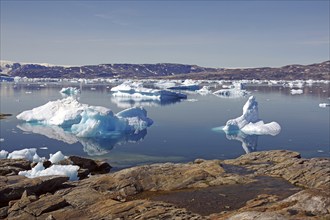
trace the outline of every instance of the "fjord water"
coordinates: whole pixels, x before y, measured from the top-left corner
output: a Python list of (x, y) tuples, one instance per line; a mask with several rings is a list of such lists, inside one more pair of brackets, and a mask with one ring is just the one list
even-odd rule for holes
[[(228, 119), (236, 118), (242, 114), (242, 107), (249, 96), (231, 99), (218, 97), (211, 94), (203, 96), (192, 92), (187, 93), (189, 99), (177, 102), (135, 101), (112, 97), (110, 91), (112, 85), (104, 84), (72, 84), (49, 83), (45, 84), (37, 83), (7, 83), (0, 83), (1, 98), (1, 113), (12, 113), (12, 117), (1, 120), (0, 150), (12, 151), (24, 148), (38, 148), (37, 153), (41, 156), (47, 156), (60, 150), (66, 155), (77, 155), (95, 158), (108, 159), (111, 165), (118, 167), (132, 166), (145, 163), (166, 162), (184, 162), (193, 160), (197, 158), (214, 159), (224, 159), (235, 158), (248, 152), (281, 149), (291, 150), (300, 152), (303, 157), (330, 157), (329, 125), (330, 107), (320, 108), (318, 103), (329, 103), (329, 84), (316, 84), (304, 87), (302, 95), (290, 95), (290, 88), (279, 86), (257, 85), (248, 85), (246, 89), (254, 95), (259, 104), (259, 117), (266, 123), (273, 121), (279, 122), (282, 129), (278, 136), (263, 136), (239, 134), (228, 135), (213, 129), (224, 125)], [(38, 125), (32, 126), (16, 119), (16, 115), (22, 112), (44, 104), (48, 102), (63, 98), (59, 92), (62, 87), (74, 86), (81, 89), (78, 99), (82, 103), (107, 107), (115, 113), (134, 105), (142, 105), (148, 112), (148, 116), (155, 121), (153, 125), (136, 135), (115, 137), (111, 139), (82, 139), (72, 141), (67, 137), (63, 137), (53, 129)]]

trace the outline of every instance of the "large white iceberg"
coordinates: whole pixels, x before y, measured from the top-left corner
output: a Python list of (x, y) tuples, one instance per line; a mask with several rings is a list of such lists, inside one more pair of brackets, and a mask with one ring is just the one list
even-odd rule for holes
[(269, 135), (276, 136), (274, 135), (280, 134), (279, 133), (281, 129), (280, 125), (276, 122), (273, 122), (266, 124), (261, 120), (259, 119), (258, 110), (258, 104), (254, 96), (251, 96), (247, 101), (243, 107), (243, 113), (240, 117), (233, 119), (228, 120), (226, 124), (223, 129), (225, 131), (239, 131), (239, 130), (245, 133), (246, 134)]
[(147, 112), (142, 108), (131, 108), (120, 112), (116, 115), (109, 109), (99, 106), (89, 106), (86, 104), (82, 104), (72, 97), (68, 97), (63, 99), (49, 102), (44, 105), (35, 108), (31, 110), (25, 111), (16, 116), (18, 119), (33, 123), (42, 124), (50, 126), (59, 126), (78, 137), (105, 137), (113, 134), (114, 133), (135, 133), (141, 130), (145, 129), (153, 123), (151, 119), (147, 117)]
[(172, 100), (181, 99), (185, 99), (188, 97), (184, 94), (173, 92), (168, 90), (164, 90), (145, 88), (143, 87), (139, 84), (134, 84), (124, 83), (115, 87), (111, 88), (111, 91), (115, 93), (111, 94), (116, 97), (124, 97), (141, 100)]

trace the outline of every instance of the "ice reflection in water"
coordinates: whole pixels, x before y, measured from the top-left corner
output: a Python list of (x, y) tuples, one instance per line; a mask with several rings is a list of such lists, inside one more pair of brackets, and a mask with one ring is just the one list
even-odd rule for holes
[(109, 153), (112, 148), (116, 145), (131, 142), (135, 143), (143, 140), (147, 134), (147, 129), (141, 130), (141, 131), (129, 134), (124, 134), (119, 132), (117, 133), (113, 133), (112, 135), (105, 138), (83, 138), (75, 136), (71, 133), (67, 132), (62, 128), (57, 126), (48, 126), (40, 124), (24, 123), (17, 126), (21, 131), (42, 135), (52, 139), (58, 140), (69, 144), (73, 144), (78, 142), (82, 144), (84, 151), (90, 156), (103, 155)]

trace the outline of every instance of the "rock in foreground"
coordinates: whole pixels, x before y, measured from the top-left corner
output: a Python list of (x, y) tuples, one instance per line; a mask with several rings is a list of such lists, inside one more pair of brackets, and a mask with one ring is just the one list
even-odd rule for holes
[[(70, 219), (74, 218), (85, 219), (317, 219), (330, 217), (330, 196), (328, 190), (330, 186), (330, 175), (329, 159), (301, 159), (299, 153), (287, 151), (269, 151), (248, 154), (232, 160), (214, 160), (210, 161), (199, 159), (192, 163), (182, 164), (175, 164), (171, 163), (147, 165), (126, 169), (113, 173), (92, 176), (83, 180), (72, 182), (61, 182), (57, 188), (50, 191), (31, 191), (29, 187), (33, 181), (39, 182), (42, 180), (22, 178), (18, 180), (9, 181), (7, 177), (1, 177), (0, 195), (1, 199), (0, 217), (11, 219), (27, 219), (31, 218), (44, 219)], [(211, 190), (220, 190), (224, 187), (243, 187), (249, 184), (252, 186), (263, 178), (275, 178), (287, 180), (293, 184), (285, 183), (289, 188), (280, 188), (283, 192), (278, 195), (261, 191), (240, 206), (234, 208), (227, 204), (222, 205), (226, 209), (214, 207), (212, 214), (207, 214), (191, 210), (191, 204), (206, 200), (212, 197), (195, 197), (192, 203), (187, 202), (181, 205), (170, 199), (157, 200), (153, 199), (155, 195), (170, 194), (166, 198), (171, 197), (171, 193), (184, 193), (188, 195), (191, 190), (196, 191), (211, 192), (215, 196), (227, 197), (223, 201), (236, 199), (240, 200), (244, 194), (233, 195), (227, 192), (217, 195)], [(8, 197), (18, 182), (23, 188), (13, 197)], [(208, 206), (207, 202), (203, 202), (204, 207)]]

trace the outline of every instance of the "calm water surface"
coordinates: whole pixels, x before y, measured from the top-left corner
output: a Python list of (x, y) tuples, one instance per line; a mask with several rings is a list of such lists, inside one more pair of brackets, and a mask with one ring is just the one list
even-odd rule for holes
[[(214, 159), (222, 159), (235, 158), (248, 152), (281, 149), (291, 150), (300, 152), (303, 157), (330, 157), (329, 130), (330, 108), (320, 108), (319, 103), (329, 103), (329, 84), (322, 84), (304, 87), (302, 95), (290, 95), (290, 89), (281, 86), (253, 85), (248, 85), (247, 90), (256, 97), (259, 104), (259, 116), (266, 122), (277, 121), (282, 127), (281, 133), (276, 136), (262, 136), (238, 134), (229, 136), (221, 132), (217, 132), (211, 129), (224, 125), (228, 119), (235, 118), (242, 114), (242, 108), (248, 97), (230, 99), (209, 95), (204, 96), (191, 92), (187, 93), (189, 99), (180, 102), (170, 103), (151, 102), (117, 99), (111, 96), (110, 90), (112, 86), (107, 84), (69, 84), (49, 83), (45, 84), (37, 83), (26, 84), (0, 83), (1, 97), (1, 113), (12, 113), (14, 115), (1, 121), (0, 150), (12, 151), (24, 148), (38, 148), (37, 153), (42, 157), (60, 150), (66, 155), (79, 155), (93, 158), (108, 159), (111, 165), (118, 167), (123, 167), (146, 163), (163, 162), (184, 162), (193, 160), (197, 158)], [(16, 115), (25, 110), (29, 110), (53, 100), (61, 99), (60, 88), (69, 86), (79, 87), (82, 91), (79, 97), (80, 102), (92, 105), (100, 105), (111, 109), (115, 113), (134, 105), (142, 105), (148, 112), (148, 116), (155, 121), (153, 125), (146, 130), (133, 136), (125, 136), (114, 139), (101, 140), (89, 139), (81, 139), (73, 141), (69, 137), (58, 134), (56, 130), (45, 127), (32, 126), (16, 119)]]

